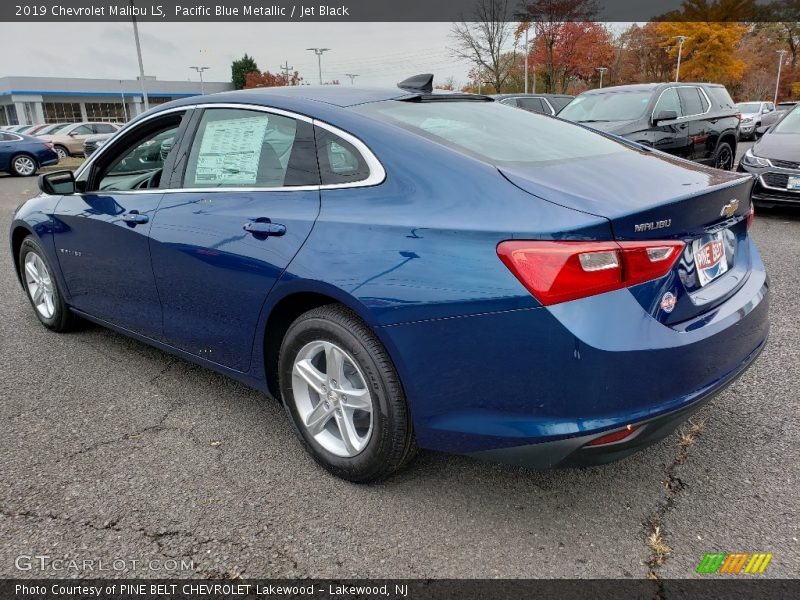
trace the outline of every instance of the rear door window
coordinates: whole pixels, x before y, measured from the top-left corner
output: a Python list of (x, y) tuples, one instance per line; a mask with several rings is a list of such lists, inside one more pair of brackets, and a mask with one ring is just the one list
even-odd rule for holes
[(687, 87), (678, 87), (678, 94), (680, 98), (684, 116), (698, 115), (705, 112), (704, 104), (701, 98), (700, 90), (696, 87)]
[(290, 186), (319, 185), (319, 178), (313, 135), (313, 127), (310, 123), (285, 116), (261, 111), (242, 109), (221, 109), (211, 108), (204, 111), (190, 150), (182, 187), (187, 188), (242, 187), (272, 188)]

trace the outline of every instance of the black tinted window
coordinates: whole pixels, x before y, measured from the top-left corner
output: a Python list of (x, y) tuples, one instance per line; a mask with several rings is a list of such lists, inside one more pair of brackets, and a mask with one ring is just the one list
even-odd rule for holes
[(539, 98), (518, 98), (518, 106), (527, 110), (539, 113), (545, 113), (550, 114), (549, 109), (546, 109), (541, 99)]
[(108, 124), (100, 123), (93, 126), (94, 132), (99, 134), (110, 133), (117, 131), (112, 125)]
[(678, 92), (682, 106), (684, 115), (696, 115), (705, 112), (699, 89), (695, 87), (679, 87)]
[(259, 111), (240, 109), (207, 109), (202, 117), (192, 144), (182, 186), (187, 188), (220, 187), (277, 187), (319, 184), (313, 138), (312, 125), (285, 116)]
[(681, 117), (683, 114), (677, 90), (673, 87), (663, 91), (654, 109), (654, 115), (657, 116), (665, 111), (674, 111), (678, 117)]
[(710, 97), (713, 103), (721, 108), (730, 109), (734, 109), (734, 104), (726, 88), (719, 86), (704, 86), (707, 93)]
[(369, 177), (369, 169), (363, 157), (353, 145), (340, 137), (322, 128), (314, 127), (317, 138), (318, 157), (322, 184), (338, 184), (362, 181)]

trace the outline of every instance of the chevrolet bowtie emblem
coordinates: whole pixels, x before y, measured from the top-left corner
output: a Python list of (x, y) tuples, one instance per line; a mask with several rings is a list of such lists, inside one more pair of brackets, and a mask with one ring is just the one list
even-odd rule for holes
[(725, 217), (732, 217), (736, 212), (739, 206), (739, 202), (737, 199), (733, 199), (721, 208), (720, 216)]

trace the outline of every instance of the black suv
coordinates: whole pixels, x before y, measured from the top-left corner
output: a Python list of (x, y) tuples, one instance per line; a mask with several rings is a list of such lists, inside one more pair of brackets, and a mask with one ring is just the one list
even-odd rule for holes
[(627, 85), (587, 91), (577, 97), (558, 114), (560, 118), (583, 124), (685, 158), (727, 170), (734, 166), (739, 119), (735, 105), (725, 87), (719, 84), (697, 83), (660, 83)]

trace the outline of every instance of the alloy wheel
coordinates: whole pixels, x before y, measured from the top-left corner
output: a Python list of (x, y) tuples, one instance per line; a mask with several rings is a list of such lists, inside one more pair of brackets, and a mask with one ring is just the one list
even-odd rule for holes
[(302, 424), (312, 437), (327, 451), (337, 456), (351, 458), (363, 451), (371, 438), (373, 427), (373, 404), (372, 397), (362, 372), (353, 357), (340, 347), (330, 342), (321, 340), (308, 343), (299, 352), (295, 358), (292, 371), (292, 385), (294, 402)]
[(32, 158), (28, 156), (18, 156), (13, 161), (13, 167), (16, 173), (23, 176), (30, 176), (36, 171), (36, 165)]
[(716, 162), (716, 168), (724, 170), (730, 170), (733, 165), (733, 159), (732, 152), (729, 147), (723, 146), (720, 150)]
[(55, 312), (55, 293), (52, 278), (46, 265), (42, 259), (35, 252), (31, 252), (26, 255), (24, 262), (24, 267), (26, 287), (33, 303), (40, 315), (46, 319), (51, 319)]
[(55, 147), (55, 151), (60, 159), (63, 159), (67, 157), (67, 153), (65, 149), (59, 146)]

